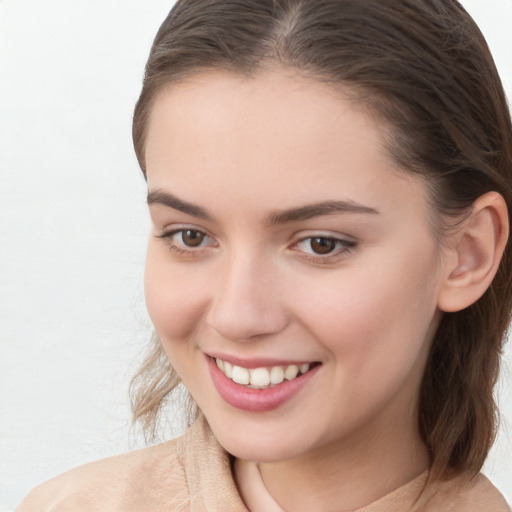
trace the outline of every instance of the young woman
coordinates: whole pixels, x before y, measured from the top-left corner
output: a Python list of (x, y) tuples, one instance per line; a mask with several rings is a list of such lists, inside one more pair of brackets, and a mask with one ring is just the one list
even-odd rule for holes
[(506, 99), (486, 43), (471, 18), (455, 0), (180, 0), (165, 20), (153, 44), (133, 122), (135, 150), (148, 184), (148, 203), (153, 225), (146, 265), (146, 301), (157, 335), (155, 347), (134, 381), (134, 417), (153, 433), (167, 398), (182, 381), (197, 407), (194, 423), (180, 439), (76, 469), (34, 490), (18, 510), (249, 511), (508, 511), (506, 502), (480, 471), (492, 443), (497, 423), (493, 395), (503, 338), (510, 318), (512, 276), (510, 246), (507, 242), (512, 195), (512, 131)]

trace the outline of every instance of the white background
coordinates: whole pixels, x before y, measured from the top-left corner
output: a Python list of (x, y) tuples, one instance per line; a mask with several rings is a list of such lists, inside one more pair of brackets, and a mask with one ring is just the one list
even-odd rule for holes
[[(148, 227), (145, 208), (145, 187), (131, 147), (131, 115), (140, 87), (144, 63), (157, 28), (172, 5), (172, 0), (90, 0), (82, 2), (65, 0), (0, 0), (0, 512), (11, 511), (32, 486), (76, 465), (143, 445), (140, 435), (131, 429), (127, 392), (128, 383), (150, 332), (142, 294), (143, 261)], [(480, 24), (493, 51), (509, 96), (512, 97), (512, 0), (464, 0), (464, 4)], [(512, 381), (510, 368), (504, 372), (499, 395), (505, 420), (497, 443), (485, 471), (506, 496), (512, 502)], [(512, 368), (512, 351), (509, 346), (505, 362)]]

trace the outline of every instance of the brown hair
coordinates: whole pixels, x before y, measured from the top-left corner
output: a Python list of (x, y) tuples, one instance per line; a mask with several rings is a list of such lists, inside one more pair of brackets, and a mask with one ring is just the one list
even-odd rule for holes
[[(151, 107), (159, 91), (168, 84), (207, 69), (221, 69), (250, 75), (273, 63), (355, 91), (357, 101), (388, 126), (387, 150), (402, 169), (423, 175), (430, 188), (433, 211), (437, 212), (440, 235), (452, 220), (469, 211), (476, 198), (489, 191), (500, 192), (512, 213), (512, 130), (507, 102), (491, 55), (480, 30), (456, 0), (179, 0), (157, 33), (148, 61), (142, 91), (135, 109), (133, 131), (135, 149), (141, 168), (145, 172), (144, 141)], [(492, 392), (498, 375), (501, 350), (512, 307), (511, 248), (508, 244), (497, 275), (484, 296), (464, 311), (444, 314), (432, 345), (419, 396), (419, 429), (431, 454), (432, 477), (479, 471), (493, 442), (498, 418)], [(152, 351), (132, 383), (134, 420), (140, 420), (145, 428), (154, 433), (159, 410), (179, 380), (156, 339)]]

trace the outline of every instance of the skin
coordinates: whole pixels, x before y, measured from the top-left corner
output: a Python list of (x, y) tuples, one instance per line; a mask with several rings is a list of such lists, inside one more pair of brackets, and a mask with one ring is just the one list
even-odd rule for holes
[[(247, 78), (214, 71), (168, 87), (156, 99), (150, 119), (146, 145), (148, 191), (170, 194), (201, 209), (186, 212), (154, 200), (150, 205), (153, 229), (148, 246), (145, 289), (148, 311), (171, 362), (201, 409), (222, 446), (237, 457), (258, 462), (262, 478), (271, 495), (286, 510), (348, 511), (360, 508), (413, 479), (428, 467), (427, 452), (417, 430), (417, 396), (429, 348), (441, 315), (438, 304), (454, 258), (444, 257), (432, 229), (426, 189), (419, 178), (398, 169), (384, 150), (383, 129), (347, 99), (342, 90), (278, 70)], [(306, 387), (274, 411), (248, 412), (226, 404), (213, 385), (204, 354), (221, 353), (244, 359), (267, 358), (321, 362), (321, 367)], [(336, 212), (305, 219), (271, 224), (268, 219), (280, 212), (326, 201), (344, 201), (373, 210)], [(310, 236), (340, 239), (328, 255), (316, 254)], [(200, 246), (190, 248), (179, 229), (203, 233)]]

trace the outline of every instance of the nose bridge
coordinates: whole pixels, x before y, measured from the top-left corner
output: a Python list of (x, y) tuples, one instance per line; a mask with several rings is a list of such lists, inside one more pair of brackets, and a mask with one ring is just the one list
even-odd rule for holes
[(279, 270), (275, 262), (258, 248), (241, 248), (233, 251), (223, 262), (222, 269), (218, 274), (217, 285), (207, 319), (209, 325), (225, 338), (235, 341), (247, 340), (256, 336), (276, 333), (283, 329), (287, 324), (286, 312), (279, 289)]

